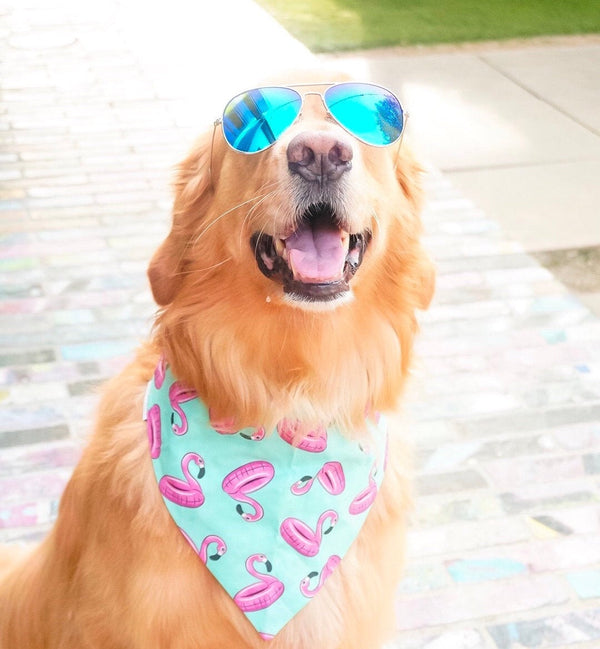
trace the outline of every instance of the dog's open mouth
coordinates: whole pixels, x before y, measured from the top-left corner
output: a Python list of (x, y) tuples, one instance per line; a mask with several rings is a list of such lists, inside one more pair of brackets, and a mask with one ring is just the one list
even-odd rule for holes
[(285, 238), (278, 238), (262, 233), (255, 233), (250, 239), (260, 271), (267, 277), (282, 282), (285, 293), (302, 300), (319, 301), (329, 301), (338, 298), (350, 289), (350, 282), (362, 262), (364, 253), (371, 238), (370, 233), (366, 232), (351, 234), (342, 227), (331, 204), (319, 203), (311, 206), (304, 214), (297, 229)]

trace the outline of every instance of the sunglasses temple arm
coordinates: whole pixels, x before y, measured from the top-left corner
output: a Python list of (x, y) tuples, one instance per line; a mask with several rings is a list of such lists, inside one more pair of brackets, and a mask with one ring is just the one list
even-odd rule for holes
[(214, 143), (217, 127), (221, 122), (221, 118), (219, 118), (214, 121), (213, 126), (213, 131), (211, 141), (210, 153), (208, 173), (209, 177), (210, 186), (213, 190), (214, 188), (212, 170), (213, 151)]
[(409, 115), (409, 113), (404, 113), (404, 123), (402, 131), (399, 140), (394, 167), (394, 171), (397, 167), (397, 166), (403, 141), (407, 126)]

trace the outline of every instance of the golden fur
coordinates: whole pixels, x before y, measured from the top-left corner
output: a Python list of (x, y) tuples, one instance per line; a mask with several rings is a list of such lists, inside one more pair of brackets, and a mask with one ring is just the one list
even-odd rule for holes
[(289, 649), (365, 649), (379, 647), (393, 628), (393, 599), (401, 567), (405, 519), (409, 501), (405, 450), (393, 435), (384, 483), (359, 537), (320, 593), (267, 645), (188, 546), (164, 506), (155, 482), (142, 415), (143, 394), (161, 353), (165, 353), (179, 379), (194, 387), (217, 417), (233, 417), (237, 426), (270, 425), (285, 417), (332, 423), (361, 434), (366, 409), (388, 412), (396, 407), (410, 363), (416, 309), (428, 307), (433, 287), (433, 270), (419, 243), (420, 169), (404, 147), (397, 158), (398, 145), (375, 149), (353, 140), (354, 160), (343, 186), (351, 226), (373, 232), (372, 242), (352, 283), (353, 300), (329, 308), (311, 309), (285, 300), (280, 286), (259, 272), (249, 240), (254, 231), (290, 231), (295, 225), (285, 149), (291, 138), (302, 130), (336, 131), (317, 96), (308, 96), (301, 117), (273, 147), (257, 155), (243, 155), (229, 149), (218, 131), (205, 134), (179, 168), (176, 183), (172, 230), (151, 261), (149, 275), (153, 293), (161, 308), (151, 340), (138, 351), (135, 360), (105, 387), (93, 436), (64, 493), (57, 522), (43, 544), (6, 569), (0, 585), (0, 649)]

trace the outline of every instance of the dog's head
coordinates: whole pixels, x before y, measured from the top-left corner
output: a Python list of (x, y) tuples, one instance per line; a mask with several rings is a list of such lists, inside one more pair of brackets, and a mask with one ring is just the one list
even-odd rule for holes
[[(203, 136), (181, 166), (176, 183), (172, 230), (151, 261), (149, 276), (155, 300), (164, 308), (159, 319), (161, 342), (177, 372), (193, 383), (215, 409), (242, 420), (265, 415), (261, 400), (276, 410), (294, 409), (299, 402), (314, 418), (354, 418), (367, 407), (390, 407), (406, 371), (415, 327), (414, 310), (428, 306), (433, 286), (433, 271), (419, 244), (421, 192), (420, 169), (398, 138), (386, 146), (364, 142), (335, 120), (322, 97), (329, 84), (295, 86), (291, 95), (300, 97), (301, 109), (287, 128), (258, 152), (247, 152), (253, 145), (231, 145), (231, 135), (219, 125)], [(245, 105), (236, 107), (232, 119), (239, 119), (241, 109), (260, 110), (245, 97)], [(347, 375), (335, 378), (336, 371)]]

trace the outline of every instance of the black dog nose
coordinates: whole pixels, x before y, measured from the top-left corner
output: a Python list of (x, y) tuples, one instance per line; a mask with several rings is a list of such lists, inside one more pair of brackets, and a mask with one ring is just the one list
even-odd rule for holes
[(306, 131), (295, 136), (289, 144), (287, 150), (288, 166), (291, 172), (298, 174), (308, 181), (321, 183), (338, 180), (344, 172), (349, 171), (352, 165), (353, 151), (350, 143), (325, 131)]

